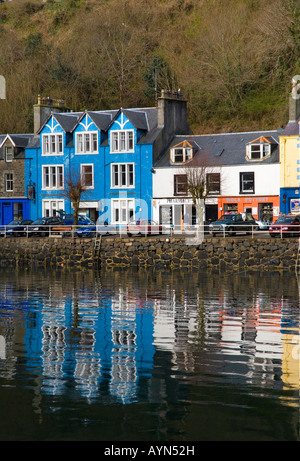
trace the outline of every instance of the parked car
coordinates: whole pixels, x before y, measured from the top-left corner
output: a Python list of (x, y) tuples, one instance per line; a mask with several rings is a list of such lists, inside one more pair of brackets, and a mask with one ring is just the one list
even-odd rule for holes
[(209, 232), (212, 236), (218, 233), (222, 233), (225, 235), (233, 236), (238, 232), (242, 232), (251, 233), (258, 230), (258, 225), (252, 215), (248, 213), (240, 213), (236, 214), (232, 213), (233, 214), (226, 214), (221, 216), (218, 220), (213, 222), (209, 224)]
[(128, 236), (130, 236), (134, 234), (137, 235), (142, 234), (140, 235), (157, 234), (161, 234), (166, 232), (166, 230), (164, 226), (160, 224), (157, 224), (155, 221), (147, 219), (138, 219), (132, 221), (128, 223), (126, 228)]
[[(63, 211), (59, 210), (57, 212), (66, 225), (74, 225), (74, 216), (73, 214), (69, 214)], [(91, 225), (96, 224), (90, 218), (84, 215), (80, 215), (79, 213), (78, 218), (78, 224), (79, 226), (84, 225)]]
[(97, 220), (97, 224), (93, 223), (93, 225), (86, 225), (81, 227), (77, 229), (75, 234), (79, 237), (93, 237), (97, 235), (95, 234), (101, 235), (105, 235), (116, 234), (117, 230), (116, 226), (108, 224), (109, 223)]
[(270, 222), (266, 221), (258, 220), (256, 220), (256, 222), (258, 226), (258, 230), (268, 230), (270, 225)]
[(55, 217), (47, 217), (39, 218), (32, 222), (32, 223), (28, 228), (28, 236), (34, 236), (32, 235), (43, 236), (49, 236), (50, 232), (57, 227), (59, 228), (66, 225), (63, 219), (57, 216), (53, 216)]
[(13, 220), (6, 226), (1, 227), (0, 231), (0, 235), (13, 236), (25, 236), (27, 233), (27, 227), (34, 221), (30, 220)]
[(300, 236), (300, 215), (286, 215), (278, 218), (276, 222), (269, 227), (269, 233), (271, 237), (282, 236), (290, 237), (295, 236)]

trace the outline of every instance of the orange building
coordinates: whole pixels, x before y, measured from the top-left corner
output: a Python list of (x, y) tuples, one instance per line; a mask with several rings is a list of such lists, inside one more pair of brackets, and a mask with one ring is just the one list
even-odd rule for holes
[(227, 213), (234, 212), (242, 213), (244, 212), (251, 213), (255, 219), (258, 219), (266, 221), (273, 221), (273, 217), (278, 216), (279, 212), (280, 199), (279, 195), (275, 196), (269, 195), (271, 196), (252, 196), (218, 197), (218, 218), (222, 215)]

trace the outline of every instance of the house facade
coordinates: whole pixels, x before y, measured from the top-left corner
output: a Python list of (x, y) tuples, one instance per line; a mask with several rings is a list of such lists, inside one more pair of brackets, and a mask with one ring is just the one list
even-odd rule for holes
[(279, 189), (280, 173), (278, 131), (264, 131), (262, 132), (250, 132), (195, 136), (176, 136), (172, 141), (161, 157), (155, 164), (155, 170), (153, 192), (153, 210), (154, 219), (165, 224), (171, 224), (180, 229), (184, 226), (185, 215), (189, 217), (190, 224), (196, 224), (196, 210), (187, 187), (187, 180), (188, 168), (201, 168), (205, 178), (207, 192), (205, 202), (205, 220), (215, 220), (223, 214), (231, 212), (249, 212), (257, 219), (268, 221), (275, 219), (279, 214)]
[[(30, 212), (32, 219), (43, 216), (54, 216), (58, 211), (73, 212), (70, 197), (66, 195), (65, 185), (66, 179), (80, 178), (85, 189), (81, 197), (80, 212), (95, 220), (99, 219), (106, 223), (122, 226), (135, 218), (152, 218), (152, 204), (153, 190), (152, 186), (153, 164), (163, 148), (170, 141), (174, 135), (190, 131), (187, 121), (186, 101), (178, 94), (171, 94), (164, 92), (158, 101), (157, 107), (151, 108), (123, 109), (107, 111), (88, 111), (77, 113), (56, 110), (45, 116), (36, 116), (37, 123), (43, 121), (41, 127), (35, 129), (34, 141), (26, 150), (26, 157), (31, 160), (32, 173), (31, 178), (35, 188), (35, 200), (31, 202)], [(36, 108), (41, 110), (43, 106), (38, 104)]]
[(9, 224), (13, 220), (30, 219), (30, 203), (33, 198), (34, 191), (31, 187), (31, 182), (30, 173), (31, 169), (30, 160), (25, 159), (25, 149), (31, 142), (33, 135), (14, 135), (8, 134), (0, 136), (0, 224), (5, 225)]
[(300, 95), (296, 94), (292, 91), (289, 102), (289, 119), (288, 123), (279, 136), (280, 142), (280, 162), (281, 166), (280, 177), (280, 211), (285, 214), (293, 213), (295, 214), (300, 213), (300, 152), (299, 133), (300, 111)]

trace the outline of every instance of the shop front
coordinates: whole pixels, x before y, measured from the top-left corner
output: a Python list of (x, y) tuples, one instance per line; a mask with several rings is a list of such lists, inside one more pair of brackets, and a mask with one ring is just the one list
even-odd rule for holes
[(273, 222), (279, 215), (279, 209), (280, 201), (279, 196), (238, 196), (234, 197), (222, 197), (218, 199), (218, 217), (228, 213), (251, 213), (255, 219), (260, 220), (266, 222)]
[[(153, 200), (153, 219), (161, 224), (165, 225), (166, 227), (171, 226), (176, 231), (180, 232), (184, 229), (197, 224), (197, 219), (196, 208), (191, 198), (170, 198), (168, 199), (161, 199)], [(217, 198), (210, 198), (205, 200), (205, 205), (204, 220), (212, 221), (217, 219), (218, 209)]]
[(298, 188), (290, 187), (284, 187), (286, 188), (281, 188), (280, 193), (280, 211), (284, 214), (300, 214), (300, 197), (299, 192), (300, 190), (298, 186)]
[(0, 224), (5, 225), (9, 224), (13, 220), (30, 219), (30, 214), (29, 199), (18, 199), (0, 199)]

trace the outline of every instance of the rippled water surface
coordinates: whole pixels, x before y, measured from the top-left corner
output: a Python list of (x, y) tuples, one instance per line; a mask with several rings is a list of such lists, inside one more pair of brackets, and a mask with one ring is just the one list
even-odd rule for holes
[(0, 440), (174, 441), (259, 440), (299, 440), (299, 291), (297, 281), (293, 274), (242, 274), (229, 277), (195, 272), (159, 272), (120, 270), (101, 272), (69, 272), (62, 267), (62, 271), (0, 272)]

